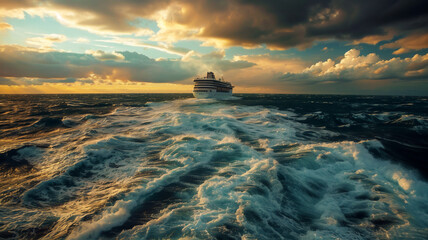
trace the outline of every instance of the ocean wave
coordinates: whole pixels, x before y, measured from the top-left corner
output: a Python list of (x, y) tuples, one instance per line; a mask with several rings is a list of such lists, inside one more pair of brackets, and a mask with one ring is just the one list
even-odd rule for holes
[[(352, 239), (390, 238), (394, 239), (423, 238), (428, 231), (427, 183), (412, 171), (392, 162), (382, 154), (386, 149), (380, 140), (332, 140), (340, 133), (307, 124), (298, 113), (259, 106), (247, 106), (212, 100), (185, 99), (181, 100), (147, 103), (141, 107), (122, 106), (105, 115), (78, 115), (61, 120), (71, 128), (67, 133), (36, 140), (37, 144), (50, 144), (42, 150), (19, 150), (19, 156), (38, 170), (25, 176), (16, 176), (21, 180), (15, 183), (3, 178), (2, 184), (23, 189), (16, 202), (1, 199), (5, 204), (0, 210), (6, 214), (0, 214), (0, 230), (15, 238), (33, 237), (37, 238), (98, 239), (108, 238), (129, 239), (177, 239), (181, 238), (202, 239), (293, 239), (335, 238)], [(28, 235), (29, 229), (40, 229), (40, 235)], [(7, 152), (9, 159), (18, 154), (18, 149)], [(18, 226), (10, 220), (26, 223)], [(9, 211), (17, 205), (21, 206), (15, 211)], [(321, 111), (313, 116), (323, 116)], [(31, 157), (33, 151), (38, 153)]]
[(35, 146), (21, 146), (19, 147), (10, 149), (0, 154), (0, 171), (4, 174), (22, 174), (33, 170), (33, 165), (32, 163), (34, 158), (40, 153), (40, 149)]

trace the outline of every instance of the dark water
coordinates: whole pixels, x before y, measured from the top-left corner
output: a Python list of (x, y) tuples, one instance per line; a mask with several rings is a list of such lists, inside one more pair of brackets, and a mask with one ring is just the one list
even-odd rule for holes
[(428, 97), (301, 95), (239, 95), (228, 101), (204, 100), (192, 99), (190, 94), (105, 94), (101, 95), (0, 95), (0, 239), (262, 239), (426, 239), (428, 232)]

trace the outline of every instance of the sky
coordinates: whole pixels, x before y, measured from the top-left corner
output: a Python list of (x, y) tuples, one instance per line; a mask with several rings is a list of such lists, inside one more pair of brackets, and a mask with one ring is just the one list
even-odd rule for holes
[(234, 92), (241, 93), (334, 94), (393, 95), (428, 95), (428, 0), (265, 0), (120, 0), (0, 0), (0, 94), (61, 93), (191, 93), (194, 78), (210, 71), (235, 85)]

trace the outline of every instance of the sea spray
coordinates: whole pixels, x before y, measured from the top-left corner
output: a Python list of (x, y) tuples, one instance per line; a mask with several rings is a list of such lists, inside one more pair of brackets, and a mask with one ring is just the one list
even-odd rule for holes
[[(97, 113), (86, 112), (61, 117), (62, 122), (41, 130), (40, 136), (27, 134), (26, 126), (22, 126), (22, 136), (14, 145), (8, 144), (3, 152), (2, 167), (9, 170), (9, 175), (1, 178), (2, 204), (0, 217), (2, 236), (29, 238), (106, 239), (110, 238), (143, 239), (167, 239), (190, 238), (219, 239), (302, 239), (324, 238), (365, 239), (369, 238), (422, 239), (428, 231), (427, 183), (417, 171), (397, 162), (387, 142), (367, 134), (366, 138), (352, 132), (353, 125), (377, 124), (381, 121), (396, 126), (401, 122), (412, 121), (414, 134), (424, 134), (424, 115), (407, 114), (399, 117), (385, 111), (377, 115), (355, 115), (341, 116), (336, 119), (351, 127), (320, 126), (326, 119), (334, 116), (323, 112), (301, 113), (301, 110), (268, 105), (244, 103), (252, 98), (244, 96), (240, 100), (224, 101), (188, 99), (147, 103), (143, 102), (137, 106), (115, 106)], [(21, 162), (30, 166), (24, 174), (14, 162)], [(411, 147), (420, 144), (416, 141), (402, 146)], [(4, 130), (10, 134), (18, 129)], [(390, 136), (382, 137), (399, 142)]]

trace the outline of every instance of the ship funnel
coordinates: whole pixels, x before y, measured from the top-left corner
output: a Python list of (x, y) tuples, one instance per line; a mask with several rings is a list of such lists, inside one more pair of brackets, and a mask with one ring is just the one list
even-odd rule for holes
[(207, 72), (207, 78), (210, 78), (215, 79), (215, 76), (213, 72)]

